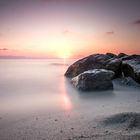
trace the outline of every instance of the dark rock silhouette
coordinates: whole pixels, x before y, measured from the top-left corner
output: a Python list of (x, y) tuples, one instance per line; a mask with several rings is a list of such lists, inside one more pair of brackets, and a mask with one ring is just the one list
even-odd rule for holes
[(115, 57), (115, 55), (105, 54), (94, 54), (79, 60), (73, 64), (69, 67), (65, 74), (66, 77), (72, 78), (76, 76), (85, 71), (95, 69), (102, 69), (113, 70), (111, 71), (115, 72), (115, 77), (119, 76), (120, 74), (121, 76), (121, 66), (122, 60)]
[(126, 57), (121, 60), (123, 60), (122, 65), (122, 71), (124, 74), (124, 76), (133, 78), (136, 82), (140, 83), (140, 55), (133, 55)]
[(123, 53), (119, 53), (117, 57), (119, 58), (123, 58), (129, 56), (127, 54)]
[(106, 53), (106, 55), (110, 56), (112, 58), (116, 58), (118, 56), (116, 54), (110, 53)]
[(84, 73), (80, 74), (72, 79), (71, 81), (74, 86), (78, 89), (83, 91), (98, 90), (103, 90), (113, 88), (112, 79), (115, 73), (113, 71), (102, 69), (96, 69), (92, 70), (86, 71)]
[(121, 72), (121, 68), (122, 60), (121, 59), (113, 58), (112, 60), (111, 58), (105, 66), (105, 69), (109, 70), (113, 70), (111, 71), (115, 72), (115, 77), (114, 78), (121, 76), (122, 70)]

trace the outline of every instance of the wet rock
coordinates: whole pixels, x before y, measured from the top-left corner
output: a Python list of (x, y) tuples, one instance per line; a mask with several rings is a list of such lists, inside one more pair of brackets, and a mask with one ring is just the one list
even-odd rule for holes
[(95, 70), (90, 70), (80, 74), (81, 75), (79, 75), (75, 77), (71, 80), (72, 84), (79, 90), (85, 91), (96, 90), (103, 90), (113, 88), (112, 79), (115, 73), (113, 71), (102, 69), (93, 69)]
[(122, 71), (121, 70), (121, 66), (122, 62), (121, 59), (120, 59), (114, 58), (116, 59), (110, 59), (108, 63), (106, 64), (105, 68), (109, 70), (113, 70), (111, 71), (115, 72), (115, 77), (117, 77), (121, 76)]
[(127, 54), (123, 53), (119, 53), (117, 57), (119, 58), (123, 58), (129, 56)]
[(118, 56), (116, 54), (110, 53), (106, 53), (106, 55), (110, 56), (112, 58), (116, 58)]
[(130, 77), (123, 77), (121, 78), (120, 79), (120, 84), (130, 86), (136, 87), (140, 87), (140, 85), (136, 82)]
[(140, 58), (140, 55), (132, 54), (134, 55), (128, 55), (130, 56), (126, 55), (128, 56), (122, 58), (123, 61), (127, 60), (131, 60), (135, 59), (136, 60)]
[(129, 77), (128, 76), (132, 78), (137, 82), (140, 84), (140, 55), (133, 55), (126, 57), (121, 60), (123, 60), (122, 65), (122, 72), (123, 72), (125, 77)]
[(117, 57), (113, 54), (109, 53), (105, 54), (94, 54), (84, 58), (77, 61), (68, 68), (65, 74), (66, 77), (72, 78), (88, 70), (99, 69), (104, 69), (111, 70), (115, 72), (115, 76), (117, 76), (122, 73), (120, 72), (121, 68), (121, 65), (122, 61), (120, 59), (116, 58)]

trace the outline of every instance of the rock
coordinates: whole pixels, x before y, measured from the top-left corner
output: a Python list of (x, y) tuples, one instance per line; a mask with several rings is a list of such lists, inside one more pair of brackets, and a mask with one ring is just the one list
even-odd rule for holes
[(120, 58), (127, 57), (128, 55), (124, 53), (119, 53), (117, 57)]
[(122, 86), (126, 86), (138, 88), (137, 87), (139, 88), (140, 86), (140, 84), (138, 84), (135, 80), (130, 77), (122, 77), (124, 76), (117, 78), (112, 81), (118, 85)]
[(69, 67), (65, 74), (65, 76), (70, 77), (71, 77), (71, 78), (76, 76), (85, 71), (93, 69), (99, 69), (104, 67), (104, 63), (108, 60), (110, 59), (110, 57), (106, 55), (102, 54), (93, 54), (95, 55), (91, 55), (89, 56), (84, 58), (77, 61)]
[(94, 54), (79, 60), (70, 66), (67, 70), (65, 74), (66, 77), (72, 78), (80, 74), (81, 73), (85, 72), (84, 71), (96, 69), (104, 69), (111, 70), (115, 72), (115, 76), (117, 76), (122, 73), (120, 72), (121, 68), (121, 63), (122, 63), (121, 59), (116, 58), (114, 54), (106, 53), (108, 54)]
[(130, 77), (125, 77), (121, 78), (121, 82), (124, 86), (125, 85), (136, 87), (140, 87), (140, 85), (136, 82)]
[(118, 56), (116, 54), (110, 53), (106, 53), (106, 55), (110, 56), (112, 58), (116, 58)]
[(122, 113), (116, 114), (104, 119), (102, 123), (103, 123), (103, 125), (107, 126), (111, 126), (113, 125), (118, 127), (116, 128), (122, 129), (120, 128), (131, 129), (140, 129), (140, 113), (130, 112), (124, 112), (126, 113)]
[(121, 72), (121, 68), (122, 60), (120, 59), (114, 58), (116, 59), (110, 59), (108, 63), (106, 64), (105, 68), (109, 70), (113, 70), (111, 71), (115, 72), (115, 77), (117, 77), (121, 76), (122, 70)]
[(133, 55), (126, 57), (121, 60), (123, 60), (122, 65), (122, 71), (124, 74), (124, 76), (133, 78), (134, 80), (140, 84), (140, 55)]
[(85, 91), (96, 90), (103, 90), (113, 88), (113, 86), (112, 81), (111, 81), (115, 73), (113, 71), (102, 69), (93, 69), (95, 70), (91, 70), (85, 71), (86, 72), (80, 74), (71, 80), (72, 84), (79, 90)]
[(128, 56), (128, 55), (122, 58), (123, 61), (128, 60), (136, 60), (140, 59), (140, 55), (137, 55), (136, 54), (132, 55)]

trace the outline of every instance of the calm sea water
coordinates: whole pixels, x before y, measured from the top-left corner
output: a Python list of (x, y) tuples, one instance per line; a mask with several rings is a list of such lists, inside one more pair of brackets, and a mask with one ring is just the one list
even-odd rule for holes
[(13, 113), (13, 114), (26, 112), (26, 113), (34, 111), (42, 111), (53, 112), (58, 111), (58, 112), (62, 111), (66, 111), (73, 112), (71, 111), (86, 112), (84, 113), (93, 111), (96, 115), (100, 113), (112, 112), (117, 113), (115, 112), (128, 111), (140, 111), (139, 107), (140, 107), (140, 88), (125, 87), (115, 84), (114, 85), (114, 90), (101, 92), (81, 93), (74, 89), (68, 80), (64, 76), (64, 74), (69, 65), (75, 61), (73, 60), (50, 59), (40, 60), (26, 60), (28, 59), (22, 60), (12, 59), (10, 60), (6, 59), (4, 60), (0, 60), (0, 115), (5, 114), (9, 114)]

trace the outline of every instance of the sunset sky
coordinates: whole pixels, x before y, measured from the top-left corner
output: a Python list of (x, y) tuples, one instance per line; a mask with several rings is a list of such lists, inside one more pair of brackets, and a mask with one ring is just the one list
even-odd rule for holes
[(140, 53), (140, 0), (0, 0), (0, 56), (15, 56), (38, 57), (43, 57), (52, 58), (56, 57), (60, 58), (79, 57), (85, 56), (94, 53), (103, 53), (110, 52), (117, 53), (122, 52), (130, 54), (135, 53)]

